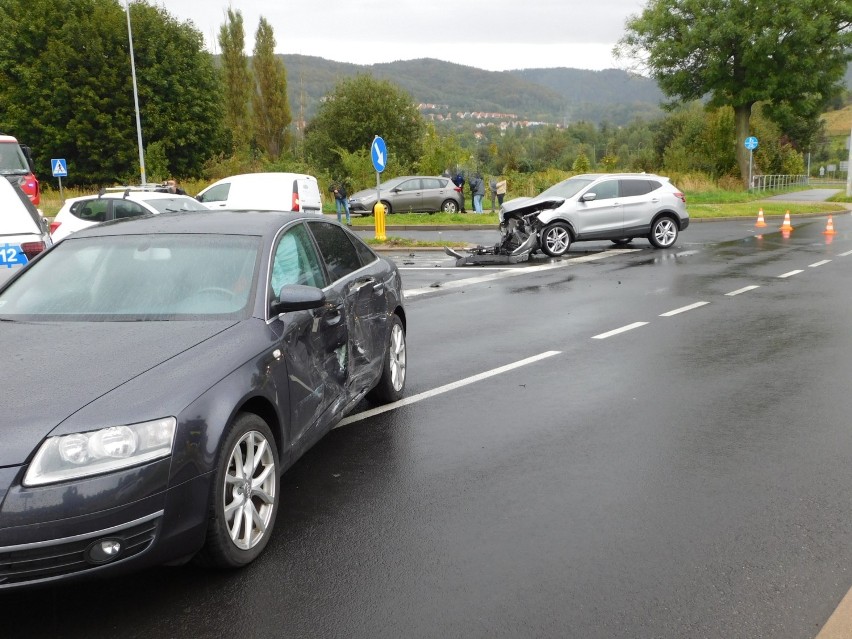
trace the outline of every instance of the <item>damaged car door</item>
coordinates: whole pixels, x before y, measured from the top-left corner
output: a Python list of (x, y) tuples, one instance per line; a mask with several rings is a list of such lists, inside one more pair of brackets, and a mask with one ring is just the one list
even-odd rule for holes
[(271, 319), (270, 327), (279, 334), (279, 349), (275, 368), (280, 406), (289, 405), (289, 439), (294, 450), (304, 449), (326, 432), (329, 420), (337, 413), (336, 408), (345, 401), (345, 388), (348, 376), (348, 325), (343, 297), (334, 287), (328, 287), (322, 263), (309, 233), (303, 224), (298, 224), (285, 232), (279, 239), (273, 251), (270, 273), (270, 297), (275, 300), (282, 290), (291, 285), (311, 286), (323, 290), (326, 302), (318, 308), (288, 312)]
[(369, 249), (340, 226), (326, 222), (310, 222), (309, 226), (316, 240), (334, 288), (340, 296), (344, 305), (349, 337), (349, 348), (347, 354), (347, 395), (351, 399), (364, 394), (373, 386), (381, 373), (389, 317), (386, 311), (384, 278), (388, 275), (382, 264)]

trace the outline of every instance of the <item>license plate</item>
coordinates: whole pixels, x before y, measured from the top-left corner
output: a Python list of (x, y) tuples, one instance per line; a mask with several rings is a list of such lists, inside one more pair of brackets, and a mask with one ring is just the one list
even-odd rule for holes
[(19, 245), (5, 244), (0, 244), (0, 267), (12, 268), (18, 266), (23, 266), (28, 263), (28, 259), (25, 253), (22, 252)]

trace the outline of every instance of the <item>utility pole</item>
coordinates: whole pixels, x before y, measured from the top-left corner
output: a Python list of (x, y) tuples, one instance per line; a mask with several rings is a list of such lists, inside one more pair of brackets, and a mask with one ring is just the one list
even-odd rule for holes
[(138, 95), (133, 45), (130, 16), (129, 0), (125, 0), (130, 55), (136, 120), (139, 157), (140, 162), (141, 182), (142, 186), (146, 184), (146, 173), (144, 157), (144, 153)]

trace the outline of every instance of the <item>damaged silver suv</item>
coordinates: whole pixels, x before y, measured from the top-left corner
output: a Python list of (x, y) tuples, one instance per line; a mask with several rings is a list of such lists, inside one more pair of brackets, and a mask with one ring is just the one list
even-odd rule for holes
[(656, 249), (674, 246), (680, 232), (689, 226), (685, 195), (671, 184), (668, 178), (650, 174), (620, 174), (585, 174), (572, 177), (553, 186), (533, 198), (517, 198), (506, 202), (500, 211), (501, 241), (493, 247), (476, 247), (467, 258), (456, 254), (459, 264), (512, 263), (525, 261), (538, 250), (552, 257), (564, 256), (574, 241), (609, 240), (618, 245), (627, 244), (637, 237), (645, 237)]

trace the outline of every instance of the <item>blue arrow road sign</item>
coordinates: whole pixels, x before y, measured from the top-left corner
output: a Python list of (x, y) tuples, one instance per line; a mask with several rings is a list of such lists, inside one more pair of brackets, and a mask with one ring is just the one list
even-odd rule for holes
[(381, 172), (385, 169), (387, 161), (387, 148), (384, 139), (376, 135), (371, 146), (371, 155), (373, 166), (377, 172)]
[(67, 177), (67, 164), (65, 159), (51, 159), (52, 173), (53, 177)]
[(755, 136), (750, 136), (745, 139), (744, 144), (745, 148), (752, 151), (758, 147), (758, 140)]

